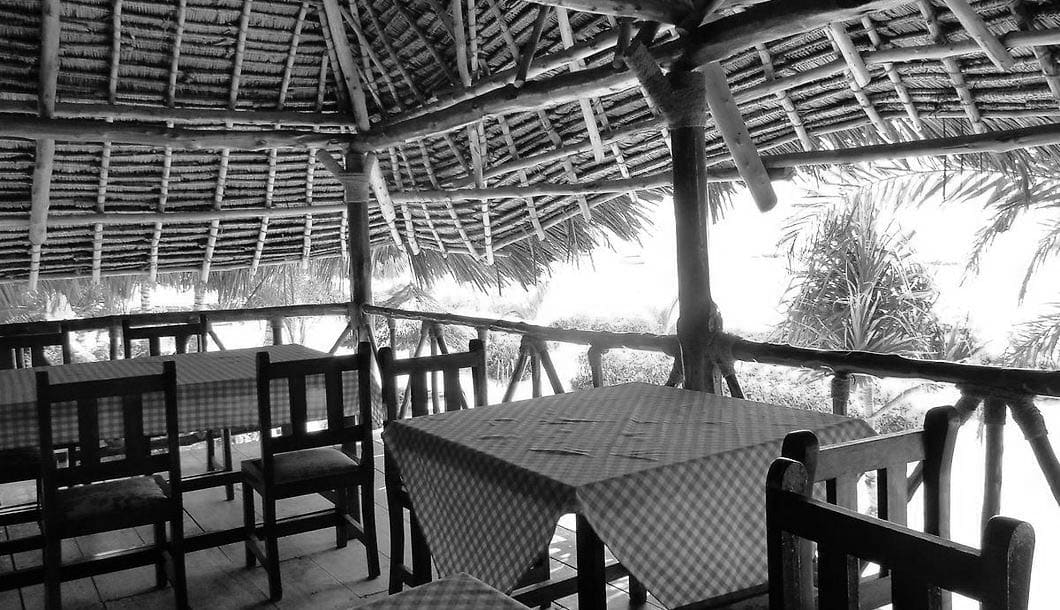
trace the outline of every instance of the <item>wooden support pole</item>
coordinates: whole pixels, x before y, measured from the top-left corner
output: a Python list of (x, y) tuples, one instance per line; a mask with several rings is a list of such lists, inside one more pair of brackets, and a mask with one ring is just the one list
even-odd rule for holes
[(346, 184), (345, 193), (348, 221), (348, 240), (350, 293), (354, 319), (349, 323), (359, 330), (356, 335), (359, 340), (369, 333), (364, 306), (372, 304), (372, 268), (368, 205), (369, 189), (369, 182), (365, 179), (363, 155), (351, 152), (346, 155), (346, 173), (363, 176), (359, 184)]
[(982, 525), (983, 529), (990, 518), (1000, 513), (1003, 472), (1004, 429), (1007, 413), (1007, 407), (1004, 400), (990, 395), (984, 401), (985, 454), (984, 491), (982, 510)]
[(852, 377), (849, 373), (840, 371), (834, 374), (831, 381), (831, 395), (833, 407), (833, 413), (840, 415), (847, 415), (850, 393), (852, 382)]
[[(37, 141), (36, 146), (31, 195), (30, 228), (29, 233), (30, 250), (29, 291), (35, 291), (38, 284), (42, 248), (47, 236), (46, 221), (50, 204), (50, 191), (54, 162), (55, 140), (44, 138)], [(43, 0), (41, 4), (41, 24), (40, 28), (41, 42), (38, 82), (38, 114), (44, 119), (51, 119), (54, 115), (59, 65), (59, 42), (61, 29), (59, 0)]]
[(587, 357), (590, 369), (592, 382), (594, 388), (604, 387), (605, 383), (605, 379), (603, 374), (602, 361), (602, 355), (607, 350), (604, 350), (594, 345), (589, 348), (587, 353)]
[(706, 176), (705, 119), (703, 111), (706, 106), (705, 82), (700, 74), (689, 71), (671, 72), (669, 80), (675, 92), (681, 93), (689, 108), (687, 120), (671, 122), (671, 138), (673, 150), (673, 173), (679, 307), (678, 336), (681, 345), (686, 388), (714, 392), (713, 367), (708, 349), (710, 333), (722, 331), (717, 326), (716, 307), (711, 298), (709, 265), (709, 197)]

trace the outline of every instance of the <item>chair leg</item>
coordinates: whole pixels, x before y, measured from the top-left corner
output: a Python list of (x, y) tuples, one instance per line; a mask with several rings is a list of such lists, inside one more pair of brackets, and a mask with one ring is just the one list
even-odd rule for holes
[[(222, 457), (224, 470), (227, 472), (233, 471), (232, 445), (230, 429), (226, 428), (221, 432), (222, 448)], [(230, 484), (225, 485), (226, 501), (233, 501), (235, 496), (234, 484)]]
[(642, 605), (647, 602), (647, 591), (643, 584), (633, 576), (629, 575), (629, 596), (631, 604)]
[(245, 553), (245, 564), (247, 568), (253, 568), (256, 564), (256, 556), (251, 547), (254, 544), (253, 539), (255, 527), (254, 496), (254, 490), (246, 481), (241, 484), (242, 490), (243, 513), (244, 529)]
[(169, 553), (172, 566), (172, 584), (175, 596), (177, 610), (184, 610), (189, 607), (187, 589), (187, 585), (183, 528), (183, 514), (171, 522), (172, 538), (169, 547)]
[(61, 564), (62, 556), (60, 539), (46, 534), (43, 552), (45, 608), (49, 610), (62, 609), (61, 590)]
[(265, 495), (263, 499), (264, 530), (266, 563), (266, 567), (268, 575), (270, 595), (270, 600), (275, 601), (282, 599), (282, 586), (280, 572), (278, 548), (278, 538), (276, 528), (276, 507), (275, 498)]
[(432, 572), (431, 557), (428, 545), (414, 511), (410, 511), (410, 532), (412, 559), (412, 564), (413, 582), (417, 585), (426, 584), (432, 580)]
[(349, 533), (347, 525), (346, 517), (349, 512), (350, 496), (350, 488), (341, 487), (335, 490), (335, 516), (336, 522), (335, 526), (336, 548), (346, 548), (349, 537)]
[(405, 529), (403, 516), (404, 510), (398, 502), (388, 502), (388, 513), (390, 533), (390, 561), (388, 593), (392, 595), (402, 591), (404, 579), (402, 574), (404, 561)]
[(154, 543), (158, 556), (155, 563), (156, 581), (156, 586), (160, 589), (165, 587), (167, 583), (167, 578), (165, 566), (165, 556), (167, 544), (166, 522), (159, 522), (154, 524)]
[(377, 578), (381, 574), (377, 531), (375, 518), (374, 499), (372, 485), (362, 484), (360, 488), (361, 499), (360, 504), (361, 523), (364, 536), (364, 544), (367, 556), (368, 574), (369, 579)]
[(206, 453), (207, 471), (210, 472), (216, 470), (215, 447), (215, 442), (214, 444), (215, 436), (213, 430), (206, 430), (205, 439), (206, 437)]

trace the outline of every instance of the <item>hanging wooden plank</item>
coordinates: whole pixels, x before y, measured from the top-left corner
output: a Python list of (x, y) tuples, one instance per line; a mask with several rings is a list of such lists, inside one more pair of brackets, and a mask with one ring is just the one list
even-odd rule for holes
[(734, 163), (750, 193), (760, 211), (765, 212), (771, 210), (776, 204), (777, 199), (769, 176), (753, 142), (730, 90), (724, 71), (718, 62), (703, 65), (702, 72), (706, 81), (706, 99), (713, 120), (733, 158)]

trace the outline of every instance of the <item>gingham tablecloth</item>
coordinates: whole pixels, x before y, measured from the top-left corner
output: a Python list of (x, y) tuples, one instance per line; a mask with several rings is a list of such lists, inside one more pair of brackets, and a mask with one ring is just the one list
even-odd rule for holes
[[(258, 425), (255, 361), (257, 351), (268, 351), (274, 362), (327, 356), (329, 354), (295, 344), (277, 346), (132, 359), (68, 364), (57, 366), (0, 371), (0, 449), (36, 446), (38, 440), (36, 410), (35, 373), (40, 370), (48, 370), (52, 383), (58, 383), (160, 373), (162, 360), (174, 360), (177, 364), (177, 395), (179, 428), (184, 431)], [(77, 429), (74, 405), (57, 405), (53, 422), (56, 443), (76, 441)], [(145, 433), (165, 433), (164, 415), (160, 394), (145, 398)], [(118, 405), (100, 405), (100, 437), (120, 437), (123, 433)], [(275, 382), (272, 388), (273, 421), (278, 425), (290, 421), (286, 384)], [(311, 416), (323, 417), (323, 378), (318, 376), (306, 379)], [(349, 415), (357, 412), (356, 374), (343, 375), (345, 407)]]
[(410, 589), (398, 594), (387, 597), (367, 605), (363, 610), (423, 610), (427, 609), (462, 610), (526, 610), (525, 606), (467, 574), (460, 573)]
[(778, 455), (784, 434), (797, 429), (813, 429), (825, 445), (875, 434), (865, 422), (825, 413), (793, 409), (639, 382), (394, 422), (383, 435), (399, 466), (440, 573), (466, 572), (507, 593), (550, 539), (561, 514), (582, 513), (615, 556), (666, 606), (677, 606), (762, 584), (767, 580), (764, 516), (764, 479), (770, 463)]

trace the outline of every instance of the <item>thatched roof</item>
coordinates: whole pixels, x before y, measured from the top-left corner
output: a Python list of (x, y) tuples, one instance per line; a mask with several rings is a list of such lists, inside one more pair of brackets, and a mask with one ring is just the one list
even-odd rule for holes
[[(375, 152), (390, 201), (373, 190), (370, 239), (374, 247), (400, 247), (424, 274), (453, 268), (463, 277), (505, 276), (526, 282), (551, 261), (592, 247), (609, 236), (634, 237), (645, 222), (645, 208), (667, 190), (670, 163), (667, 124), (616, 53), (645, 23), (629, 17), (651, 15), (681, 26), (662, 28), (650, 48), (661, 64), (720, 61), (747, 128), (772, 176), (812, 164), (1041, 145), (1028, 159), (1052, 161), (1060, 111), (1060, 75), (1051, 45), (1060, 43), (1060, 4), (1029, 0), (972, 2), (970, 12), (965, 0), (811, 2), (796, 0), (698, 2), (549, 0), (570, 10), (513, 0), (465, 0), (454, 3), (437, 0), (166, 0), (4, 0), (0, 13), (0, 280), (181, 271), (198, 273), (345, 254), (343, 188), (327, 165), (347, 148)], [(724, 143), (708, 121), (707, 154), (721, 188), (737, 177)], [(528, 52), (534, 56), (520, 88), (512, 85)], [(619, 17), (573, 10), (603, 6)], [(542, 24), (539, 43), (533, 44), (535, 22)]]

